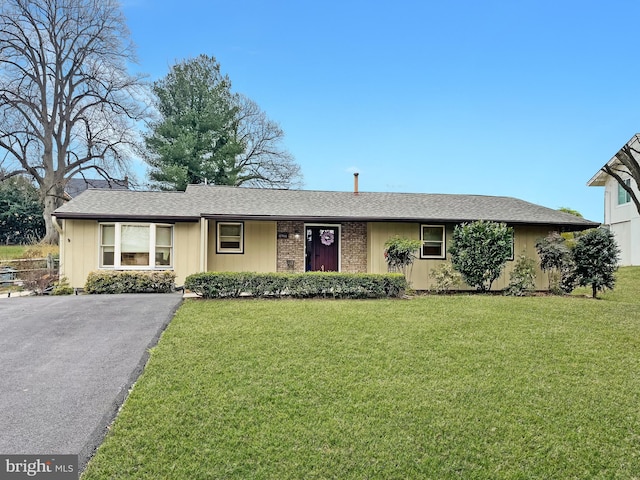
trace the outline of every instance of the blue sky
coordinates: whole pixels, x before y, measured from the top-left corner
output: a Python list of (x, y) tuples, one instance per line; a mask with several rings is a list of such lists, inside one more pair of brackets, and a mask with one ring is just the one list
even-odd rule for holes
[(640, 13), (640, 1), (517, 0), (381, 1), (340, 0), (309, 1), (125, 0), (121, 3), (140, 59), (136, 68), (154, 80), (164, 77), (174, 63), (202, 53), (215, 56), (236, 90), (255, 100), (286, 132), (285, 144), (301, 166), (306, 190), (351, 190), (354, 170), (360, 172), (360, 190), (501, 195), (512, 196), (553, 208), (571, 207), (593, 221), (603, 221), (603, 189), (585, 184), (640, 127), (640, 115), (637, 105), (640, 71), (637, 55), (640, 43), (635, 25)]

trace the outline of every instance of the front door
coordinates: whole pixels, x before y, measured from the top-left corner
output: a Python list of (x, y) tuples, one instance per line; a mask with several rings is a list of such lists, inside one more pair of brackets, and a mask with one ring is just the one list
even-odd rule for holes
[(306, 226), (306, 271), (338, 271), (338, 260), (339, 228), (336, 226)]

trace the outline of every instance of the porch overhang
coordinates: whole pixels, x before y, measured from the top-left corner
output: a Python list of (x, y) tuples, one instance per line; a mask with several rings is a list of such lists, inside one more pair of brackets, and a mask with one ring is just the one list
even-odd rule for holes
[[(456, 224), (471, 222), (478, 220), (474, 218), (442, 218), (410, 216), (393, 218), (374, 216), (361, 217), (349, 216), (297, 216), (243, 215), (202, 214), (202, 218), (209, 220), (220, 221), (227, 221), (231, 220), (242, 221), (295, 221), (318, 224), (325, 223), (358, 222), (386, 222), (393, 223)], [(564, 231), (575, 231), (598, 227), (601, 223), (585, 221), (581, 217), (577, 223), (565, 222), (555, 223), (494, 218), (485, 218), (484, 220), (505, 223), (511, 226), (524, 226), (529, 225), (536, 226), (547, 225), (554, 229), (560, 229)]]

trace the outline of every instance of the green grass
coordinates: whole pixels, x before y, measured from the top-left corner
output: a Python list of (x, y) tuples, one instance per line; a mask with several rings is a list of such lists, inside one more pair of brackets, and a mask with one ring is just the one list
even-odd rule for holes
[(14, 259), (21, 258), (28, 246), (24, 245), (0, 245), (0, 260), (10, 260)]
[[(598, 298), (613, 302), (640, 303), (640, 267), (621, 267), (616, 274), (616, 284), (614, 289), (598, 293)], [(590, 287), (583, 287), (575, 290), (573, 294), (580, 295), (591, 296), (592, 292)]]
[(0, 245), (0, 261), (5, 260), (21, 259), (22, 258), (46, 257), (48, 254), (57, 255), (59, 254), (59, 247), (56, 245), (52, 245), (41, 243), (25, 245)]
[(316, 479), (411, 478), (456, 479), (531, 479), (640, 478), (640, 302), (637, 285), (640, 269), (621, 270), (620, 292), (606, 293), (601, 301), (577, 297), (426, 296), (409, 300), (353, 301), (187, 301), (167, 329), (103, 445), (83, 475), (83, 479)]

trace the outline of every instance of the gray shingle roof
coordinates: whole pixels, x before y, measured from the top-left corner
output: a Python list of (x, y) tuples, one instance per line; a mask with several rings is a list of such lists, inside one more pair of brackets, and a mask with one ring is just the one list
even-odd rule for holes
[(218, 186), (193, 185), (188, 187), (186, 192), (147, 192), (88, 190), (55, 211), (58, 218), (158, 218), (194, 220), (202, 216), (211, 218), (262, 219), (295, 219), (309, 221), (334, 221), (345, 220), (380, 221), (460, 222), (483, 219), (518, 224), (546, 224), (578, 229), (592, 227), (599, 224), (569, 214), (510, 197), (445, 194), (427, 194), (368, 192), (342, 192), (245, 188)]
[(85, 191), (60, 207), (54, 213), (59, 218), (79, 218), (112, 219), (116, 218), (147, 219), (169, 219), (196, 220), (200, 216), (197, 211), (193, 212), (187, 209), (184, 201), (186, 196), (184, 192), (150, 192), (123, 190), (91, 189)]

